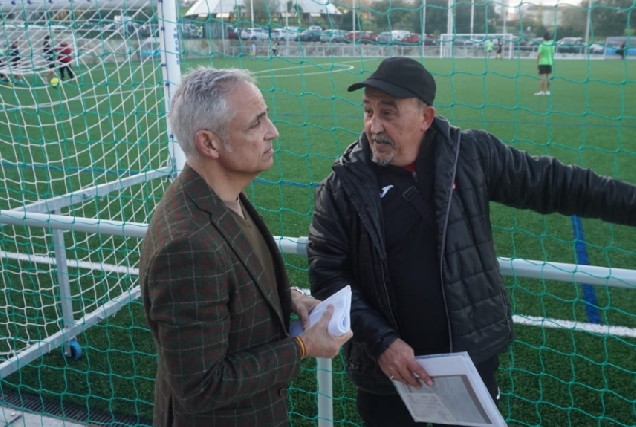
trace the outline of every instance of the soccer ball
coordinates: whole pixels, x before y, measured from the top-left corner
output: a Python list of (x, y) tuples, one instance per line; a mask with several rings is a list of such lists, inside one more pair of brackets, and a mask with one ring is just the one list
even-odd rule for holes
[(49, 82), (52, 87), (58, 87), (60, 83), (59, 79), (55, 77), (51, 79), (50, 82)]

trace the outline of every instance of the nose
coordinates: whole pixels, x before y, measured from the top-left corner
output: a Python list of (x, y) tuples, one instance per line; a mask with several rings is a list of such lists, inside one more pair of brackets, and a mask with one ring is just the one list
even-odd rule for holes
[(273, 123), (268, 117), (267, 119), (269, 123), (269, 128), (267, 132), (267, 139), (275, 139), (279, 137), (279, 133), (277, 129)]
[(376, 117), (375, 115), (368, 119), (369, 121), (369, 129), (372, 134), (378, 134), (382, 132), (383, 130), (383, 126), (381, 120)]

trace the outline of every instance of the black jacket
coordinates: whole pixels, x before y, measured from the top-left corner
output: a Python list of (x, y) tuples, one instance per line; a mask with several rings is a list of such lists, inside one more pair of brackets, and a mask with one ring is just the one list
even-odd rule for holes
[[(511, 309), (499, 270), (490, 221), (489, 201), (495, 201), (518, 209), (531, 209), (543, 214), (556, 213), (597, 218), (616, 223), (636, 225), (636, 187), (576, 166), (566, 166), (552, 157), (535, 157), (506, 145), (487, 132), (478, 130), (463, 131), (437, 116), (433, 124), (437, 132), (434, 195), (438, 233), (439, 264), (452, 351), (468, 351), (474, 362), (478, 363), (507, 350), (514, 337)], [(400, 334), (395, 317), (396, 309), (388, 274), (382, 227), (382, 213), (376, 175), (372, 172), (368, 140), (364, 134), (333, 164), (333, 171), (319, 186), (316, 193), (316, 205), (308, 242), (310, 283), (312, 294), (323, 299), (348, 284), (353, 288), (353, 297), (351, 313), (354, 336), (345, 348), (348, 372), (357, 387), (378, 394), (394, 394), (395, 389), (378, 366), (377, 359)]]

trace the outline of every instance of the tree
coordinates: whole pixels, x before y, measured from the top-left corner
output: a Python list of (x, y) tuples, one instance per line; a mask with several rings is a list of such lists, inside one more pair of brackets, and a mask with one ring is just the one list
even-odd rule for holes
[(375, 24), (376, 31), (380, 32), (394, 30), (407, 30), (407, 27), (411, 21), (411, 16), (418, 8), (414, 8), (412, 3), (407, 3), (403, 0), (384, 0), (372, 4), (371, 8), (373, 15), (373, 20)]
[(593, 3), (593, 7), (591, 15), (591, 32), (596, 36), (623, 36), (628, 23), (629, 18), (630, 27), (633, 27), (636, 19), (636, 13), (634, 13), (634, 6), (632, 0), (600, 0)]
[(248, 0), (244, 3), (247, 10), (251, 10), (252, 4), (250, 1), (253, 1), (254, 21), (256, 23), (265, 24), (269, 24), (273, 21), (272, 17), (277, 17), (280, 13), (280, 9), (279, 0)]
[[(474, 8), (474, 22), (473, 33), (493, 33), (497, 32), (496, 28), (491, 28), (490, 24), (493, 19), (497, 20), (498, 16), (495, 12), (495, 2), (481, 0), (483, 1), (475, 1)], [(456, 11), (455, 23), (456, 31), (454, 32), (461, 34), (467, 34), (471, 32), (471, 4), (462, 2), (455, 5)]]
[(295, 17), (298, 24), (298, 25), (302, 26), (304, 13), (303, 8), (295, 1), (291, 0), (287, 1), (287, 9), (288, 13), (290, 13)]

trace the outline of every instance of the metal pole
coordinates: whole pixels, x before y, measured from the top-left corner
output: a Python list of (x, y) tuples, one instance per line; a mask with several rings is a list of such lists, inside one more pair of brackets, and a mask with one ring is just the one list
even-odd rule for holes
[(223, 54), (225, 55), (225, 27), (223, 15), (223, 9), (222, 11), (223, 0), (220, 0), (219, 5), (220, 9), (221, 23), (221, 34), (223, 50)]
[[(356, 26), (355, 23), (355, 17), (356, 13), (355, 0), (352, 0), (352, 31), (355, 31)], [(355, 35), (353, 35), (353, 41), (355, 44)], [(354, 32), (353, 34), (355, 34)]]
[(448, 0), (448, 5), (447, 26), (447, 34), (451, 35), (454, 34), (453, 27), (454, 27), (453, 22), (453, 0)]
[(474, 29), (474, 20), (475, 8), (475, 4), (474, 0), (472, 0), (471, 3), (471, 15), (470, 28), (471, 40), (473, 39)]
[[(63, 326), (62, 331), (66, 331), (75, 324), (72, 303), (72, 295), (70, 290), (69, 275), (63, 231), (58, 229), (52, 229), (52, 233), (53, 239), (56, 264), (56, 270), (58, 282), (60, 303), (62, 310)], [(75, 336), (67, 336), (64, 346), (64, 355), (71, 358), (72, 354), (69, 342)], [(56, 214), (56, 210), (52, 210), (50, 214)]]
[(250, 3), (251, 21), (251, 27), (254, 28), (254, 13), (253, 0), (251, 0)]
[(333, 411), (332, 370), (332, 360), (324, 358), (316, 358), (317, 364), (318, 397), (318, 427), (333, 427)]
[(426, 38), (426, 0), (422, 0), (422, 36), (424, 37), (424, 41)]
[(588, 11), (586, 24), (585, 41), (586, 49), (590, 48), (589, 47), (589, 43), (590, 23), (592, 18), (591, 15), (593, 0), (588, 0)]
[(285, 30), (286, 37), (285, 35), (286, 44), (285, 42), (286, 50), (285, 56), (289, 56), (289, 43), (288, 24), (288, 17), (290, 12), (289, 9), (287, 2), (285, 2), (285, 11), (286, 9), (285, 18), (285, 25), (286, 31)]
[(503, 3), (503, 34), (506, 34), (507, 14), (508, 10), (507, 0), (504, 0)]

